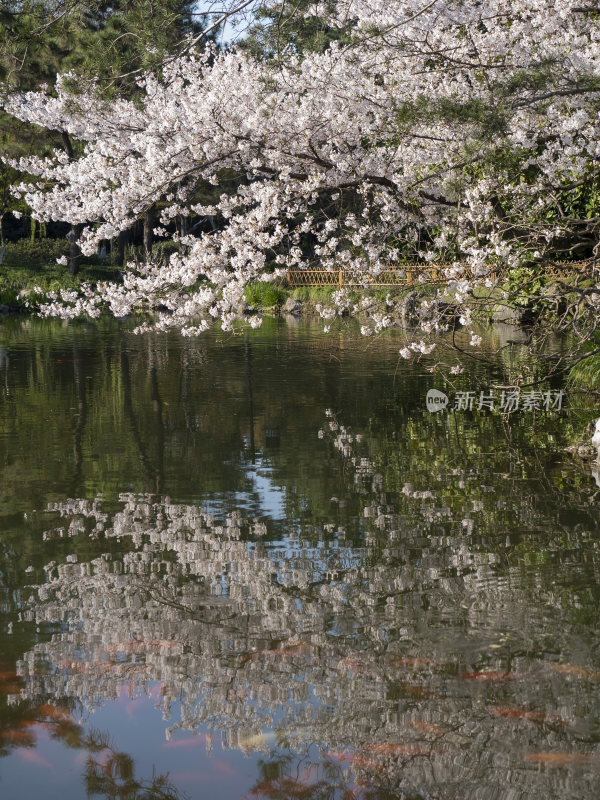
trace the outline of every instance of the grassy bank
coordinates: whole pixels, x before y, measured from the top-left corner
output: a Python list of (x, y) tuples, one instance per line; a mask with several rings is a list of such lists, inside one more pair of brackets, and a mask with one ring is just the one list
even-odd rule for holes
[[(70, 243), (63, 239), (40, 239), (6, 243), (4, 262), (0, 267), (0, 304), (14, 311), (25, 311), (26, 292), (35, 301), (38, 288), (42, 292), (76, 289), (82, 284), (117, 279), (122, 271), (119, 267), (101, 263), (96, 259), (81, 259), (80, 271), (75, 277), (68, 274), (67, 267), (57, 264), (56, 260), (67, 255)], [(552, 280), (536, 274), (532, 269), (516, 271), (507, 277), (505, 284), (491, 289), (477, 288), (472, 299), (473, 316), (481, 322), (491, 321), (494, 309), (503, 305), (504, 288), (509, 291), (518, 309), (526, 309), (531, 312), (530, 316), (551, 325), (559, 307)], [(337, 291), (338, 286), (315, 286), (291, 287), (280, 280), (271, 282), (256, 281), (245, 288), (245, 298), (248, 305), (259, 311), (276, 312), (284, 307), (290, 298), (300, 301), (303, 314), (314, 312), (317, 304), (330, 305), (332, 292)], [(428, 298), (437, 294), (439, 287), (427, 284), (414, 284), (409, 286), (360, 288), (346, 287), (351, 303), (359, 303), (366, 297), (381, 302), (389, 298), (396, 306), (409, 292), (417, 292), (420, 298)], [(162, 243), (156, 246), (158, 258), (167, 255), (160, 250)], [(452, 297), (442, 296), (442, 300), (452, 304)], [(580, 286), (585, 284), (578, 279)]]
[(104, 280), (115, 280), (121, 271), (118, 267), (102, 264), (95, 258), (80, 258), (80, 272), (75, 276), (69, 275), (67, 267), (56, 263), (58, 259), (67, 257), (69, 252), (69, 242), (65, 239), (23, 239), (16, 242), (6, 242), (3, 257), (3, 262), (0, 266), (0, 304), (14, 311), (26, 310), (24, 293), (29, 293), (30, 299), (35, 297), (36, 287), (44, 292), (66, 289), (76, 289), (83, 283), (94, 283)]
[[(312, 286), (294, 287), (281, 283), (274, 283), (256, 282), (246, 287), (245, 292), (246, 302), (257, 309), (272, 310), (281, 309), (289, 298), (301, 301), (304, 311), (313, 311), (318, 304), (327, 305), (331, 303), (331, 295), (340, 288), (336, 286)], [(432, 295), (437, 291), (435, 287), (424, 284), (419, 286), (375, 287), (369, 288), (345, 287), (349, 298), (350, 302), (355, 303), (366, 297), (382, 302), (388, 298), (395, 301), (400, 299), (408, 293), (416, 288), (425, 296)]]
[(25, 302), (28, 298), (23, 293), (29, 293), (30, 298), (35, 297), (37, 289), (41, 289), (42, 293), (50, 291), (58, 291), (62, 289), (76, 289), (83, 283), (93, 283), (106, 280), (114, 280), (121, 273), (118, 267), (83, 264), (77, 276), (68, 275), (67, 267), (56, 264), (41, 267), (3, 264), (0, 268), (0, 305), (4, 305), (15, 311), (25, 310)]

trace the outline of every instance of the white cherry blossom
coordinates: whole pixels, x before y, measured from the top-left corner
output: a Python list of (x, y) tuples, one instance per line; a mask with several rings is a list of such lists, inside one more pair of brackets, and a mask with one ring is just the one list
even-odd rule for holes
[[(80, 242), (84, 254), (95, 252), (99, 242), (127, 229), (151, 206), (159, 205), (161, 236), (176, 216), (209, 216), (215, 226), (184, 235), (170, 234), (181, 248), (164, 263), (129, 264), (122, 283), (87, 287), (80, 296), (51, 297), (41, 313), (96, 316), (105, 308), (118, 317), (140, 310), (151, 311), (151, 320), (139, 329), (173, 327), (193, 336), (217, 318), (229, 330), (245, 316), (244, 287), (250, 282), (277, 277), (287, 270), (317, 266), (335, 273), (341, 269), (360, 287), (389, 267), (402, 268), (403, 254), (424, 265), (441, 264), (465, 325), (471, 323), (466, 304), (478, 286), (493, 287), (492, 268), (497, 272), (544, 257), (573, 236), (596, 248), (599, 223), (564, 213), (557, 196), (600, 175), (600, 17), (579, 0), (342, 0), (307, 11), (326, 14), (330, 25), (346, 30), (346, 39), (301, 59), (291, 50), (275, 65), (240, 51), (192, 50), (166, 63), (162, 77), (147, 75), (139, 80), (141, 98), (104, 101), (93, 92), (71, 97), (64, 76), (51, 91), (9, 97), (3, 108), (20, 119), (64, 133), (82, 143), (81, 155), (71, 161), (60, 149), (47, 158), (29, 157), (14, 163), (31, 177), (18, 188), (38, 220), (58, 219), (85, 226)], [(371, 318), (362, 321), (363, 332), (377, 332), (396, 323), (391, 314), (355, 309)], [(349, 310), (342, 293), (320, 312), (326, 321)], [(446, 323), (435, 317), (422, 332), (431, 336)], [(216, 186), (222, 189), (218, 200), (198, 201)], [(237, 189), (225, 188), (230, 174), (239, 175)]]

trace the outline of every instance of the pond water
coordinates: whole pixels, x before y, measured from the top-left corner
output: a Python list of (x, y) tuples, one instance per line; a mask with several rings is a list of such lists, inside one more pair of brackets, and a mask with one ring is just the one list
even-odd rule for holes
[[(502, 358), (474, 363), (448, 385), (427, 358), (415, 365), (399, 360), (400, 333), (365, 341), (350, 328), (324, 336), (318, 323), (268, 320), (262, 329), (235, 336), (214, 332), (194, 341), (173, 335), (135, 336), (114, 321), (91, 325), (5, 318), (0, 330), (0, 796), (5, 800), (240, 798), (439, 799), (597, 798), (600, 779), (600, 545), (598, 487), (590, 470), (563, 450), (596, 414), (585, 398), (548, 385), (507, 414), (480, 399), (495, 394), (496, 407), (519, 359), (519, 345), (508, 346)], [(425, 404), (429, 389), (444, 391), (449, 403), (432, 414)]]

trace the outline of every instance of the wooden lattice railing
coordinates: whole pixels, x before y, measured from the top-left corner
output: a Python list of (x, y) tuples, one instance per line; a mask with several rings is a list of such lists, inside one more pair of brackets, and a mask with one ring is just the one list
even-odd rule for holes
[[(445, 271), (452, 265), (435, 264), (437, 265), (408, 265), (383, 271), (376, 276), (358, 279), (352, 271), (341, 268), (333, 271), (319, 268), (312, 268), (288, 270), (287, 275), (287, 283), (291, 286), (384, 286), (403, 286), (423, 283), (430, 284), (444, 284), (448, 282)], [(575, 273), (582, 274), (591, 272), (594, 266), (592, 261), (579, 262), (561, 262), (545, 266), (544, 271), (550, 277), (558, 277)], [(501, 275), (502, 269), (492, 269), (488, 277), (494, 280)]]

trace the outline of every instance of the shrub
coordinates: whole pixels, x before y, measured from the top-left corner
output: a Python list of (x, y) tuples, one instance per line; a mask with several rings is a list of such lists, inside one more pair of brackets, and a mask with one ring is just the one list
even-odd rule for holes
[(272, 283), (259, 281), (255, 283), (250, 284), (245, 287), (245, 294), (246, 302), (251, 306), (267, 308), (277, 306), (281, 306), (285, 301), (287, 294), (282, 288)]
[(333, 291), (337, 290), (337, 287), (304, 286), (295, 288), (292, 291), (292, 296), (303, 302), (327, 304), (331, 302), (331, 295)]
[(180, 247), (178, 243), (171, 240), (163, 240), (165, 241), (160, 241), (154, 244), (152, 248), (152, 253), (153, 259), (162, 263), (167, 263), (172, 254), (180, 251)]
[(69, 254), (69, 242), (65, 239), (37, 239), (33, 241), (29, 239), (22, 239), (15, 242), (7, 242), (2, 265), (12, 266), (39, 267), (56, 263), (56, 259)]

